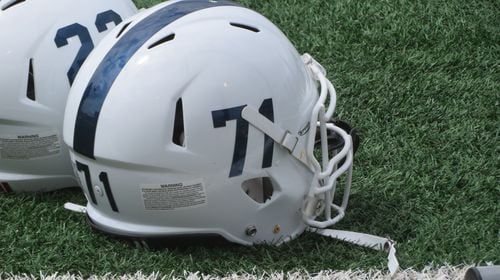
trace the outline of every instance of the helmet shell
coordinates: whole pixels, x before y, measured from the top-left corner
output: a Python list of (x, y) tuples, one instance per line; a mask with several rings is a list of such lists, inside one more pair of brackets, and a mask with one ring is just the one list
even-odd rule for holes
[[(284, 242), (305, 231), (301, 208), (312, 179), (312, 172), (281, 146), (271, 141), (260, 131), (241, 118), (242, 107), (251, 106), (280, 126), (299, 136), (309, 124), (312, 108), (317, 100), (316, 85), (297, 51), (280, 30), (260, 14), (227, 1), (210, 1), (190, 0), (163, 3), (140, 13), (109, 34), (84, 64), (69, 96), (64, 123), (64, 140), (68, 146), (88, 199), (87, 214), (93, 225), (102, 231), (116, 235), (134, 237), (153, 237), (200, 234), (218, 234), (231, 241), (243, 244)], [(305, 136), (296, 144), (305, 149)]]
[(62, 128), (64, 109), (71, 85), (82, 63), (98, 42), (117, 24), (137, 11), (131, 0), (32, 0), (28, 1), (0, 0), (0, 7), (0, 182), (4, 191), (46, 191), (78, 185), (73, 173), (67, 149), (62, 140)]

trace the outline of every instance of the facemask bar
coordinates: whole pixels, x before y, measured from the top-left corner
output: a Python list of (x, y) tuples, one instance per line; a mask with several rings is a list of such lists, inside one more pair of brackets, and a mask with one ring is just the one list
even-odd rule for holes
[[(305, 223), (312, 227), (321, 228), (328, 227), (338, 222), (344, 217), (348, 202), (348, 198), (350, 193), (352, 174), (353, 149), (351, 136), (342, 129), (329, 122), (332, 117), (335, 110), (336, 102), (336, 92), (332, 84), (326, 77), (326, 70), (308, 54), (304, 54), (302, 58), (304, 62), (308, 67), (311, 72), (313, 78), (319, 83), (320, 93), (318, 100), (313, 109), (311, 119), (311, 127), (309, 132), (306, 153), (307, 159), (314, 174), (309, 193), (305, 201), (303, 216)], [(328, 149), (327, 133), (329, 129), (342, 137), (345, 143), (341, 151), (336, 154), (330, 159)], [(340, 206), (333, 203), (334, 195), (336, 190), (338, 178), (344, 174), (346, 173), (344, 188), (344, 194), (342, 202)], [(314, 147), (316, 131), (319, 127), (321, 140), (321, 157), (322, 163), (320, 164), (314, 155)], [(328, 107), (325, 112), (325, 104), (329, 96), (329, 102)], [(339, 168), (338, 164), (342, 159), (346, 159)], [(323, 213), (324, 217), (321, 221), (317, 218)], [(332, 208), (336, 214), (332, 218)]]
[[(303, 219), (306, 224), (312, 227), (323, 228), (333, 225), (342, 219), (346, 210), (351, 186), (353, 151), (352, 137), (342, 129), (329, 122), (335, 110), (336, 100), (336, 93), (334, 87), (326, 77), (326, 70), (308, 54), (304, 54), (302, 58), (313, 77), (320, 85), (320, 95), (313, 109), (310, 122), (311, 126), (307, 139), (307, 145), (304, 157), (301, 149), (296, 149), (298, 138), (290, 132), (277, 125), (262, 115), (252, 106), (246, 106), (242, 111), (242, 118), (270, 137), (288, 151), (296, 158), (307, 166), (314, 174), (310, 190), (304, 202), (303, 208)], [(343, 137), (344, 145), (341, 151), (336, 154), (330, 159), (329, 157), (327, 131), (329, 130)], [(333, 203), (337, 179), (346, 173), (343, 202), (340, 206)], [(322, 164), (318, 162), (314, 156), (315, 135), (318, 127), (320, 128)], [(329, 96), (329, 105), (325, 112), (325, 104)], [(317, 220), (323, 211), (324, 220)], [(334, 217), (330, 216), (333, 208), (336, 214)], [(339, 168), (338, 163), (345, 159), (344, 163)]]

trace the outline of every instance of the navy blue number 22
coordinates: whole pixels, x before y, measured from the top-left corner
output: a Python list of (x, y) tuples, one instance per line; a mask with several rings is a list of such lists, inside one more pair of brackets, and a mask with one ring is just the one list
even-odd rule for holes
[[(227, 121), (236, 120), (236, 134), (234, 152), (229, 177), (233, 177), (241, 175), (242, 173), (246, 156), (248, 139), (249, 123), (243, 119), (241, 114), (246, 105), (245, 105), (220, 110), (212, 111), (212, 116), (214, 128), (218, 128), (225, 127)], [(266, 168), (272, 165), (274, 142), (271, 137), (265, 134), (264, 143), (264, 150), (262, 168)], [(259, 109), (259, 112), (268, 119), (274, 123), (274, 116), (273, 103), (271, 98), (264, 100)]]
[[(84, 26), (78, 23), (74, 23), (58, 30), (55, 37), (54, 41), (58, 49), (69, 44), (68, 39), (72, 37), (77, 36), (81, 42), (81, 46), (67, 74), (70, 85), (72, 85), (77, 73), (85, 60), (94, 48), (94, 44), (88, 29)], [(117, 26), (122, 20), (119, 14), (111, 10), (110, 10), (97, 14), (95, 23), (97, 30), (101, 33), (107, 30), (106, 24), (113, 22)]]

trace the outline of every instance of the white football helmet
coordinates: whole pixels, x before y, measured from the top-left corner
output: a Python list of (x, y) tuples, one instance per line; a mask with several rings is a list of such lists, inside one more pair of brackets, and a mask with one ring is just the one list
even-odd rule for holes
[(0, 192), (45, 191), (78, 185), (73, 173), (67, 148), (62, 142), (62, 127), (64, 110), (70, 87), (81, 65), (97, 43), (117, 24), (137, 11), (131, 0), (0, 0)]
[[(336, 100), (335, 90), (325, 76), (325, 70), (309, 55), (301, 56), (279, 29), (258, 13), (228, 1), (188, 0), (167, 2), (144, 11), (123, 23), (106, 36), (82, 67), (69, 95), (64, 122), (64, 137), (88, 201), (86, 208), (68, 204), (67, 208), (85, 212), (92, 226), (108, 234), (145, 240), (166, 237), (215, 234), (241, 244), (269, 243), (278, 244), (296, 237), (308, 227), (324, 228), (337, 222), (344, 216), (351, 183), (353, 150), (351, 136), (328, 121), (334, 113)], [(328, 155), (327, 135), (329, 131), (339, 135), (344, 143), (335, 155)], [(321, 163), (316, 160), (313, 152), (317, 128), (321, 133)], [(337, 182), (344, 184), (342, 201), (339, 206), (333, 202)]]

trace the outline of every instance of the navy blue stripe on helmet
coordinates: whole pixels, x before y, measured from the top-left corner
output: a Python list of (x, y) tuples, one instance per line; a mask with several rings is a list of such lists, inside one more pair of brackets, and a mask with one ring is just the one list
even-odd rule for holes
[(112, 85), (124, 67), (135, 53), (155, 34), (168, 25), (180, 18), (197, 11), (208, 8), (220, 6), (236, 6), (238, 5), (230, 1), (188, 0), (184, 0), (166, 6), (160, 9), (143, 19), (122, 36), (109, 51), (98, 66), (90, 80), (83, 94), (77, 114), (75, 126), (73, 146), (75, 152), (94, 159), (94, 149), (97, 124), (101, 109)]

